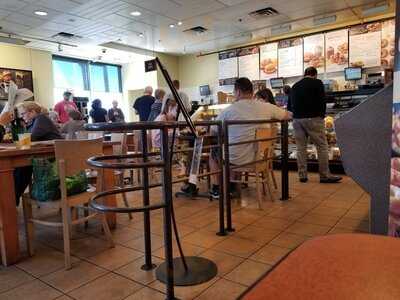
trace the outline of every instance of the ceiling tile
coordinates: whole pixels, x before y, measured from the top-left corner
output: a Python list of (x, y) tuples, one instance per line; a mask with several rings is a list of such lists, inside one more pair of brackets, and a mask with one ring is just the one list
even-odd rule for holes
[(119, 27), (121, 27), (128, 24), (133, 21), (130, 18), (116, 14), (111, 14), (107, 16), (102, 18), (102, 21), (109, 24)]
[(0, 22), (0, 27), (2, 27), (2, 31), (9, 33), (24, 33), (30, 29), (31, 29), (31, 27), (21, 24), (3, 20), (1, 21)]
[(0, 0), (0, 9), (4, 9), (13, 11), (17, 11), (22, 9), (23, 7), (27, 5), (27, 3), (20, 0)]
[(52, 9), (64, 12), (64, 11), (68, 11), (74, 8), (76, 8), (80, 6), (82, 4), (75, 1), (67, 0), (40, 0), (35, 2), (38, 5), (46, 7)]
[(46, 22), (46, 21), (40, 18), (34, 17), (32, 15), (32, 17), (18, 13), (14, 13), (5, 18), (6, 22), (7, 21), (20, 24), (25, 25), (30, 27), (39, 26)]

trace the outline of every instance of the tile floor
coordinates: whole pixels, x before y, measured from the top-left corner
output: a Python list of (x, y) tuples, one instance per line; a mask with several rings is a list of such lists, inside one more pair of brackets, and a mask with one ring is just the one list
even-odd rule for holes
[[(199, 255), (213, 260), (218, 266), (218, 276), (209, 282), (197, 286), (187, 287), (176, 287), (176, 296), (181, 299), (235, 299), (262, 275), (291, 250), (310, 238), (331, 233), (368, 232), (369, 198), (350, 178), (345, 178), (341, 184), (333, 185), (321, 185), (314, 174), (308, 184), (301, 184), (296, 181), (295, 174), (291, 174), (290, 189), (291, 199), (283, 203), (278, 200), (274, 202), (264, 201), (263, 210), (257, 210), (255, 203), (255, 189), (251, 187), (243, 191), (241, 202), (235, 201), (233, 208), (233, 224), (236, 231), (226, 236), (216, 236), (217, 227), (218, 203), (202, 199), (191, 200), (178, 198), (175, 202), (177, 220), (184, 251), (188, 255)], [(60, 232), (45, 228), (38, 228), (36, 234), (36, 255), (31, 258), (24, 257), (17, 265), (7, 268), (0, 268), (0, 300), (47, 300), (88, 299), (105, 300), (164, 299), (164, 285), (156, 280), (153, 272), (142, 271), (140, 267), (143, 263), (143, 247), (142, 216), (137, 213), (131, 221), (125, 214), (118, 217), (118, 227), (113, 233), (116, 244), (115, 248), (109, 249), (98, 224), (92, 222), (87, 230), (78, 227), (72, 241), (73, 267), (69, 272), (63, 270), (62, 236)], [(152, 244), (153, 262), (158, 265), (164, 258), (162, 231), (162, 214), (156, 210), (152, 215)], [(139, 203), (140, 194), (132, 194), (128, 196), (132, 205)], [(160, 190), (155, 190), (151, 192), (152, 199), (160, 199)], [(23, 243), (23, 234), (21, 221), (21, 243)], [(174, 246), (175, 255), (177, 250)]]

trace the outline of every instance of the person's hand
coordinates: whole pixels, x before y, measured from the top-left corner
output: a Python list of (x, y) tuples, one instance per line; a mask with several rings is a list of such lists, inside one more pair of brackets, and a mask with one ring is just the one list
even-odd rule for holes
[(12, 112), (5, 112), (1, 114), (0, 115), (0, 125), (4, 125), (2, 126), (9, 124), (14, 118), (14, 117)]

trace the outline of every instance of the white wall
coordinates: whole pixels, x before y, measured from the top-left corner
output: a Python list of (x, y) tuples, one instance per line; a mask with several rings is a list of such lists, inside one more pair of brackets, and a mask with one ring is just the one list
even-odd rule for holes
[(35, 100), (45, 107), (53, 107), (53, 84), (52, 61), (52, 56), (50, 52), (43, 51), (26, 48), (25, 47), (0, 44), (0, 67), (17, 69), (32, 70), (34, 94)]

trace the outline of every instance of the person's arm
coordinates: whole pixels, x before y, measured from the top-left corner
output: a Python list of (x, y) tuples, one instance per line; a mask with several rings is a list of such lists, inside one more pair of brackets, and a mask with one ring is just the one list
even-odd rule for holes
[(272, 113), (272, 117), (273, 119), (282, 120), (288, 120), (292, 119), (292, 113), (281, 108), (277, 106), (273, 105), (268, 105), (270, 106), (269, 110), (270, 109)]
[(111, 122), (114, 122), (115, 120), (114, 115), (112, 109), (109, 109), (108, 112), (108, 117)]
[(35, 120), (33, 125), (31, 129), (31, 137), (32, 141), (39, 141), (44, 140), (49, 131), (50, 130), (47, 129), (51, 127), (49, 123), (49, 122), (53, 123), (50, 119), (43, 115), (38, 115)]
[(13, 120), (13, 116), (12, 112), (5, 112), (0, 115), (0, 125), (3, 126), (7, 125), (8, 124)]
[(110, 122), (108, 121), (110, 120), (108, 116), (107, 110), (104, 109), (104, 114), (106, 122)]
[(120, 117), (124, 123), (125, 120), (125, 117), (123, 112), (122, 109), (119, 109)]
[(320, 103), (321, 117), (325, 117), (326, 113), (326, 98), (325, 89), (323, 84), (322, 81), (319, 80), (319, 85), (318, 96), (320, 100), (321, 98)]

